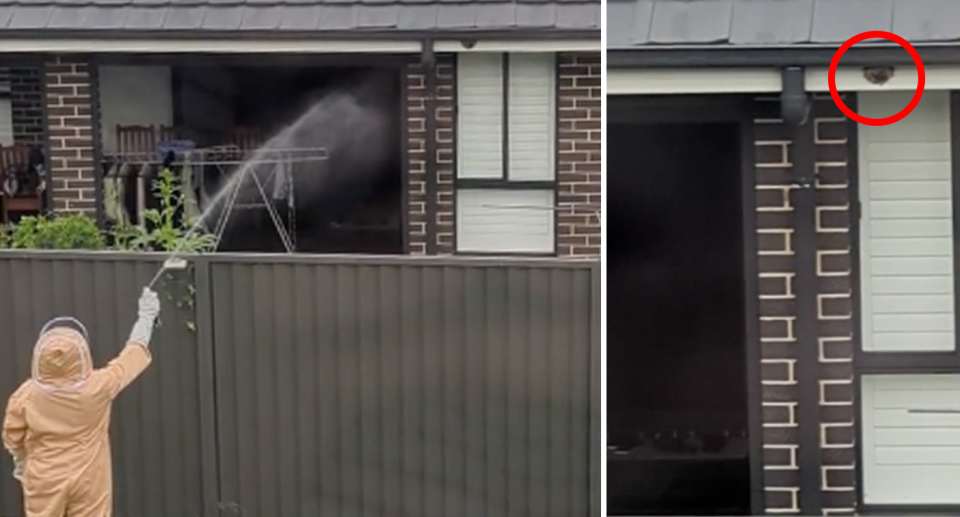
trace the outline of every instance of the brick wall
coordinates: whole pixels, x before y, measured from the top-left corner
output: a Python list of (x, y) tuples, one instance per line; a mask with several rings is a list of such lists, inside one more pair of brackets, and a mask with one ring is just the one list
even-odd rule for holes
[(850, 212), (848, 154), (848, 129), (850, 122), (829, 97), (815, 103), (815, 141), (817, 149), (817, 192), (818, 302), (821, 424), (820, 429), (822, 472), (823, 505), (825, 514), (852, 515), (856, 504), (854, 401), (852, 289), (851, 269)]
[[(426, 171), (426, 89), (424, 69), (417, 63), (408, 66), (406, 76), (407, 129), (408, 185), (407, 195), (408, 213), (408, 231), (409, 253), (414, 254), (425, 254), (427, 250)], [(436, 117), (435, 130), (437, 142), (438, 194), (439, 198), (436, 211), (437, 247), (439, 253), (453, 253), (454, 216), (453, 183), (454, 176), (455, 132), (454, 118), (455, 106), (455, 57), (450, 55), (438, 56), (436, 69), (437, 83), (437, 96), (435, 104)]]
[(96, 210), (93, 126), (91, 102), (92, 78), (89, 62), (81, 57), (61, 57), (54, 58), (45, 65), (44, 71), (46, 82), (45, 99), (49, 124), (50, 187), (52, 194), (53, 209), (59, 212), (81, 212), (94, 214)]
[[(757, 232), (759, 271), (764, 483), (767, 513), (799, 513), (799, 448), (797, 432), (798, 388), (796, 374), (795, 302), (794, 283), (793, 208), (791, 204), (791, 147), (789, 130), (780, 120), (760, 118), (755, 121), (756, 157)], [(822, 457), (821, 488), (824, 514), (850, 514), (855, 506), (852, 343), (852, 325), (847, 154), (847, 120), (828, 97), (815, 102), (817, 189), (818, 302), (819, 342), (804, 345), (818, 346), (820, 362), (820, 421)]]
[(792, 212), (790, 193), (791, 177), (790, 135), (787, 128), (779, 119), (755, 119), (757, 238), (759, 272), (761, 364), (764, 480), (766, 508), (769, 513), (797, 513), (799, 509), (799, 485), (797, 419), (798, 397), (796, 376), (796, 352), (793, 280), (795, 276)]
[(558, 143), (559, 149), (558, 177), (559, 185), (558, 212), (558, 253), (562, 256), (600, 256), (601, 155), (601, 59), (598, 53), (582, 53), (578, 54), (561, 54), (558, 61), (559, 95)]
[(44, 138), (42, 72), (40, 67), (25, 67), (23, 68), (10, 68), (9, 73), (11, 88), (12, 124), (14, 135), (15, 143), (28, 145), (37, 144), (43, 144)]

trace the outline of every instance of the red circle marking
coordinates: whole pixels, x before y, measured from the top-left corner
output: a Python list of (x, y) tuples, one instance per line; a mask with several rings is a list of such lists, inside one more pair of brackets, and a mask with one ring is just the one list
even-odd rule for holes
[[(843, 113), (855, 121), (865, 125), (880, 126), (892, 124), (899, 121), (908, 115), (918, 104), (922, 97), (925, 85), (925, 73), (923, 63), (916, 49), (905, 39), (893, 33), (884, 31), (866, 31), (855, 36), (846, 41), (835, 54), (831, 62), (828, 73), (828, 84), (832, 98)], [(874, 38), (879, 38), (892, 41), (905, 48), (914, 61), (917, 68), (918, 79), (916, 92), (908, 105), (898, 113), (884, 118), (870, 118), (859, 115), (846, 106), (840, 97), (836, 84), (836, 73), (841, 58), (845, 52), (855, 44), (864, 40)]]

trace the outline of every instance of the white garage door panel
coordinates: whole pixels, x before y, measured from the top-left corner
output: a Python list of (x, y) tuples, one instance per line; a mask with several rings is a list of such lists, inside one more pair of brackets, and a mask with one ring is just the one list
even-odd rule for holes
[(15, 143), (11, 100), (7, 98), (0, 98), (0, 145), (12, 145)]
[[(932, 91), (926, 93), (917, 108), (901, 122), (886, 126), (862, 126), (859, 131), (859, 186), (861, 215), (860, 242), (862, 347), (867, 352), (929, 352), (955, 350), (956, 344), (955, 301), (952, 296), (954, 279), (953, 218), (950, 110), (949, 91)], [(891, 113), (910, 100), (911, 92), (870, 92), (857, 95), (860, 113)]]
[[(913, 219), (891, 220), (872, 220), (866, 226), (872, 237), (897, 237), (912, 238), (935, 237), (945, 237), (952, 238), (952, 220), (945, 218), (940, 219)], [(865, 216), (867, 210), (863, 210)]]
[(903, 277), (878, 277), (873, 279), (870, 283), (874, 295), (895, 294), (953, 294), (953, 284), (945, 282), (939, 277), (933, 276), (914, 276), (909, 278)]
[[(878, 466), (890, 465), (895, 466), (910, 466), (941, 465), (945, 466), (960, 465), (960, 447), (946, 446), (934, 446), (911, 445), (907, 446), (877, 446), (876, 451), (876, 462)], [(953, 431), (960, 432), (960, 428)]]
[[(911, 163), (924, 162), (949, 161), (951, 157), (951, 149), (949, 144), (939, 143), (906, 143), (902, 144), (886, 143), (868, 144), (861, 146), (861, 151), (866, 150), (869, 154), (871, 162), (900, 162), (907, 161)], [(861, 133), (860, 137), (862, 142), (864, 137)]]
[(874, 238), (871, 243), (870, 254), (874, 257), (896, 256), (905, 257), (922, 257), (951, 256), (953, 249), (953, 242), (948, 238), (911, 239), (907, 238)]
[(457, 222), (457, 249), (463, 252), (539, 253), (552, 253), (554, 249), (554, 192), (535, 190), (461, 189), (457, 192), (456, 218)]
[(960, 491), (956, 488), (960, 475), (960, 415), (913, 413), (910, 409), (960, 409), (960, 375), (868, 375), (862, 377), (862, 407), (864, 499), (869, 504), (960, 504)]
[(947, 277), (951, 275), (953, 267), (952, 257), (894, 257), (870, 258), (871, 273), (876, 276), (926, 276), (931, 275)]
[(928, 295), (891, 295), (875, 296), (873, 300), (874, 314), (892, 314), (915, 313), (944, 314), (952, 314), (953, 306), (953, 298), (949, 295)]
[[(878, 392), (882, 394), (875, 398), (873, 407), (877, 409), (905, 409), (955, 407), (960, 408), (960, 387), (946, 387), (942, 389), (934, 390), (913, 389), (912, 385), (905, 388)], [(922, 414), (911, 414), (912, 417), (921, 416), (927, 416)], [(919, 406), (918, 401), (923, 401)], [(951, 415), (944, 415), (951, 418)], [(919, 443), (926, 443), (924, 440)], [(960, 434), (957, 439), (960, 440)]]
[[(946, 466), (913, 467), (901, 466), (891, 468), (897, 471), (897, 477), (892, 476), (885, 478), (872, 480), (869, 488), (865, 488), (864, 499), (867, 504), (913, 505), (950, 504), (957, 504), (960, 500), (957, 496), (957, 478), (958, 472), (955, 466)], [(909, 486), (909, 490), (905, 490), (905, 486)]]
[[(951, 199), (950, 181), (918, 180), (909, 181), (871, 181), (869, 188), (869, 194), (872, 200), (936, 200)], [(904, 173), (909, 175), (909, 167), (904, 167)]]
[(503, 111), (502, 107), (503, 91), (502, 59), (500, 54), (458, 54), (457, 75), (457, 106), (458, 140), (462, 145), (458, 145), (457, 172), (459, 178), (499, 178), (503, 175), (502, 139)]
[[(950, 181), (951, 173), (950, 167), (944, 167), (944, 159), (930, 159), (932, 160), (914, 161), (909, 164), (911, 180), (937, 180)], [(870, 166), (871, 178), (874, 180), (885, 181), (903, 180), (902, 165), (899, 161), (880, 162), (882, 161), (874, 161)], [(915, 155), (918, 153), (911, 153), (910, 155)]]
[(877, 428), (874, 432), (875, 444), (880, 448), (887, 446), (897, 446), (911, 440), (915, 440), (930, 446), (960, 447), (960, 432), (954, 428), (910, 428)]
[(937, 352), (952, 351), (955, 345), (953, 332), (936, 332), (925, 331), (923, 332), (910, 332), (909, 342), (906, 342), (900, 334), (879, 334), (874, 336), (871, 349), (876, 352), (905, 352), (913, 351), (928, 352), (933, 351)]
[(874, 220), (893, 219), (927, 219), (948, 218), (952, 217), (952, 203), (948, 200), (882, 200), (871, 202), (869, 207), (871, 215)]
[[(892, 315), (874, 315), (872, 319), (874, 332), (901, 332), (905, 333), (930, 331), (941, 332), (951, 332), (954, 327), (952, 314), (901, 314)], [(907, 342), (908, 350), (915, 350)], [(910, 339), (908, 335), (901, 338)]]

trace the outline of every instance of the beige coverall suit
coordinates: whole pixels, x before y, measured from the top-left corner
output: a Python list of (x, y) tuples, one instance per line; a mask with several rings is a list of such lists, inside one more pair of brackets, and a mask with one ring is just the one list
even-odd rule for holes
[(80, 332), (69, 328), (55, 328), (41, 335), (34, 351), (31, 379), (22, 384), (9, 399), (2, 427), (3, 446), (16, 457), (22, 458), (22, 483), (26, 517), (109, 517), (112, 512), (112, 475), (109, 430), (112, 403), (122, 390), (141, 374), (151, 362), (151, 355), (147, 346), (131, 342), (104, 368), (94, 370), (88, 344)]

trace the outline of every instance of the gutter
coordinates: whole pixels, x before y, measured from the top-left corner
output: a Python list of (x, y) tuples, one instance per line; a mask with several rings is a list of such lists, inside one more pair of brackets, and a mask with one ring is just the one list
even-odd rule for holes
[(436, 126), (436, 92), (437, 88), (436, 73), (436, 56), (434, 52), (434, 39), (423, 39), (421, 53), (421, 67), (425, 76), (425, 97), (424, 101), (425, 117), (425, 146), (424, 169), (425, 177), (426, 255), (437, 255), (437, 224), (438, 184)]
[[(831, 45), (795, 45), (771, 47), (723, 45), (707, 46), (667, 46), (646, 45), (633, 48), (607, 48), (607, 69), (724, 67), (775, 68), (802, 67), (828, 67), (840, 44)], [(842, 59), (842, 66), (884, 66), (915, 65), (906, 50), (896, 45), (858, 45), (845, 53)], [(924, 65), (960, 65), (960, 42), (940, 45), (915, 45)]]
[(781, 117), (790, 129), (792, 144), (792, 171), (793, 179), (792, 200), (794, 221), (795, 299), (796, 320), (794, 325), (797, 367), (796, 372), (798, 395), (797, 424), (798, 428), (799, 498), (799, 507), (801, 515), (821, 515), (823, 509), (821, 486), (822, 460), (820, 442), (819, 372), (817, 287), (816, 194), (816, 170), (815, 125), (812, 115), (812, 102), (805, 89), (805, 71), (803, 67), (793, 66), (782, 69)]

